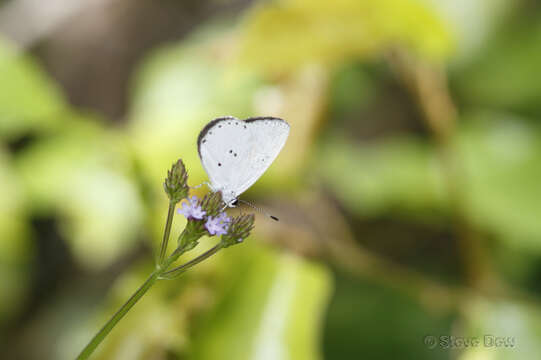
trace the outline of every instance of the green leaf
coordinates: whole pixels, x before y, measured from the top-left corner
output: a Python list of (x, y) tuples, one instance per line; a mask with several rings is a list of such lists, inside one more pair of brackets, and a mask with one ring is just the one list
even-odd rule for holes
[(476, 298), (467, 303), (463, 309), (465, 321), (461, 325), (459, 336), (480, 341), (478, 346), (463, 349), (463, 359), (482, 359), (487, 358), (496, 360), (533, 359), (541, 352), (541, 346), (538, 340), (541, 335), (541, 313), (537, 307), (522, 303), (517, 303), (505, 301), (497, 301), (480, 298)]
[(521, 16), (513, 23), (505, 24), (495, 36), (492, 41), (488, 42), (477, 58), (469, 65), (454, 75), (454, 79), (458, 93), (464, 103), (477, 106), (510, 110), (537, 116), (541, 115), (541, 78), (539, 74), (539, 65), (541, 61), (541, 23), (525, 19)]
[(129, 176), (130, 164), (122, 137), (114, 132), (108, 132), (99, 126), (95, 119), (79, 118), (75, 116), (59, 131), (53, 136), (43, 138), (33, 143), (17, 157), (17, 167), (27, 194), (28, 205), (34, 212), (59, 213), (61, 218), (60, 229), (70, 244), (74, 253), (83, 264), (93, 267), (105, 266), (125, 251), (137, 240), (142, 223), (143, 209), (137, 187)]
[(326, 358), (341, 360), (351, 359), (353, 354), (363, 354), (358, 358), (373, 359), (394, 359), (400, 354), (399, 358), (404, 360), (439, 359), (449, 359), (449, 351), (442, 348), (429, 349), (423, 342), (424, 336), (450, 332), (452, 328), (452, 321), (458, 314), (424, 306), (431, 303), (420, 304), (405, 294), (378, 284), (377, 280), (369, 279), (355, 278), (350, 275), (336, 273), (336, 288), (325, 319), (326, 326), (323, 341)]
[(0, 38), (0, 83), (2, 87), (0, 94), (0, 139), (16, 137), (28, 132), (37, 132), (54, 128), (64, 119), (59, 115), (65, 110), (63, 98), (60, 91), (50, 78), (30, 56), (18, 52)]
[(468, 198), (468, 215), (478, 226), (496, 234), (511, 246), (529, 250), (541, 251), (541, 224), (538, 217), (541, 212), (541, 204), (537, 199), (541, 198), (541, 188), (538, 183), (541, 178), (541, 127), (527, 120), (505, 114), (486, 112), (471, 115), (465, 119), (466, 125), (462, 127), (460, 136), (457, 140), (459, 151), (458, 157), (465, 168), (468, 189), (464, 189)]
[(17, 313), (17, 309), (25, 302), (21, 300), (30, 286), (29, 263), (34, 254), (30, 237), (28, 225), (24, 217), (24, 211), (23, 190), (19, 183), (9, 157), (0, 146), (0, 197), (3, 201), (0, 201), (0, 323)]
[[(225, 296), (212, 313), (206, 319), (205, 325), (199, 330), (193, 348), (192, 358), (201, 360), (222, 358), (233, 359), (320, 359), (318, 340), (321, 327), (321, 315), (326, 303), (330, 287), (328, 272), (320, 266), (290, 255), (252, 249), (250, 264), (247, 268), (236, 268), (243, 273), (238, 275), (233, 287), (228, 290)], [(224, 256), (230, 256), (231, 251), (224, 251)]]
[(387, 139), (377, 143), (353, 144), (335, 136), (324, 145), (321, 152), (315, 158), (318, 165), (313, 167), (331, 185), (333, 190), (343, 203), (354, 212), (363, 216), (376, 217), (391, 211), (408, 216), (415, 216), (421, 213), (429, 220), (434, 210), (443, 211), (446, 207), (446, 194), (440, 165), (432, 147), (420, 139), (409, 137)]
[(380, 56), (393, 47), (402, 46), (412, 50), (421, 56), (432, 59), (445, 59), (452, 51), (453, 41), (448, 29), (435, 12), (425, 5), (417, 1), (391, 0), (376, 1), (356, 0), (343, 0), (330, 2), (323, 0), (290, 0), (267, 2), (257, 5), (248, 14), (242, 30), (243, 34), (240, 57), (242, 62), (251, 65), (264, 73), (278, 73), (294, 71), (305, 65), (314, 64), (332, 65), (352, 59), (364, 59)]
[[(527, 250), (541, 251), (541, 224), (539, 220), (541, 191), (539, 180), (541, 176), (541, 127), (530, 121), (504, 114), (485, 112), (465, 116), (454, 140), (455, 158), (463, 172), (460, 176), (464, 179), (461, 189), (466, 201), (466, 214), (474, 225), (483, 231), (494, 234), (509, 245)], [(413, 137), (391, 138), (373, 143), (353, 144), (339, 137), (328, 141), (316, 158), (318, 171), (340, 199), (350, 210), (361, 216), (375, 217), (390, 213), (418, 221), (442, 220), (449, 207), (445, 183), (446, 174), (434, 146), (422, 139)]]

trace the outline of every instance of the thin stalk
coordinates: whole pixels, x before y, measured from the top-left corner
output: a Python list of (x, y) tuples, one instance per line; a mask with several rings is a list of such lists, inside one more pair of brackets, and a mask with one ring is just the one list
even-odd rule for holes
[[(107, 322), (84, 348), (77, 358), (77, 360), (83, 360), (88, 358), (114, 327), (139, 300), (154, 284), (158, 280), (168, 273), (167, 269), (186, 251), (179, 246), (171, 255), (161, 262), (155, 271), (150, 276)], [(172, 270), (181, 269), (185, 270), (204, 260), (214, 254), (224, 246), (220, 243), (200, 256)], [(186, 236), (184, 231), (182, 236)], [(182, 271), (177, 274), (178, 276)]]
[(172, 223), (174, 212), (176, 205), (176, 203), (172, 202), (170, 202), (167, 216), (163, 239), (162, 241), (160, 250), (157, 264), (160, 266), (163, 265), (163, 264), (166, 254)]
[(168, 271), (164, 272), (160, 277), (167, 278), (171, 278), (179, 275), (188, 269), (197, 264), (203, 261), (216, 253), (223, 248), (223, 244), (220, 242), (212, 248), (208, 250), (202, 254), (188, 262)]
[(146, 281), (136, 291), (99, 331), (91, 340), (82, 351), (77, 358), (77, 360), (87, 359), (114, 327), (124, 316), (137, 302), (154, 284), (157, 281), (161, 271), (154, 271)]

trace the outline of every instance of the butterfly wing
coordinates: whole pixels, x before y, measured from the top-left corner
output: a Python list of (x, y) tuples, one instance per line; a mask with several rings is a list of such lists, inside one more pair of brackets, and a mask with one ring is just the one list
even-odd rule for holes
[(272, 163), (282, 149), (289, 134), (289, 125), (282, 119), (269, 117), (251, 118), (243, 121), (233, 117), (225, 117), (211, 121), (201, 132), (198, 139), (198, 145), (199, 155), (203, 166), (208, 175), (213, 189), (223, 191), (224, 201), (228, 202), (234, 199), (252, 185), (266, 170)]

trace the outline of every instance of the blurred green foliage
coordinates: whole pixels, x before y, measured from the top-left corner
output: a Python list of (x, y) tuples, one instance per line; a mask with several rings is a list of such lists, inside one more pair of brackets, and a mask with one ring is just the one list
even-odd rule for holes
[(392, 46), (406, 46), (422, 56), (435, 59), (446, 58), (451, 51), (453, 41), (450, 32), (434, 11), (415, 1), (383, 0), (378, 2), (343, 0), (330, 2), (321, 0), (292, 0), (267, 2), (257, 6), (247, 18), (242, 46), (242, 58), (264, 73), (289, 72), (294, 71), (305, 65), (314, 63), (329, 66), (337, 65), (351, 59), (378, 57)]
[(55, 129), (61, 122), (59, 115), (66, 110), (60, 90), (43, 71), (30, 56), (19, 53), (5, 41), (0, 41), (0, 84), (4, 84), (5, 88), (0, 94), (0, 136), (4, 141), (24, 134), (28, 132), (36, 133)]
[(541, 26), (538, 19), (526, 17), (525, 19), (516, 19), (514, 23), (503, 28), (493, 35), (493, 40), (485, 45), (480, 56), (476, 58), (467, 68), (457, 73), (456, 80), (456, 85), (461, 96), (460, 100), (466, 104), (488, 108), (496, 107), (503, 110), (514, 111), (524, 115), (538, 117), (541, 113), (540, 102), (541, 98), (541, 86), (534, 75), (537, 71), (537, 66), (541, 61)]

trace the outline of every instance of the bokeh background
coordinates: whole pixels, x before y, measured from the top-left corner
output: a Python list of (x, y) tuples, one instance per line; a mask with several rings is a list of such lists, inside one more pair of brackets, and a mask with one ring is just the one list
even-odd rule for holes
[[(292, 126), (286, 147), (265, 175), (243, 197), (282, 219), (278, 224), (258, 214), (254, 233), (244, 244), (226, 249), (177, 280), (159, 282), (109, 335), (94, 359), (293, 359), (536, 359), (541, 350), (541, 3), (534, 0), (337, 0), (213, 0), (191, 1), (169, 0), (12, 0), (0, 2), (0, 346), (3, 359), (73, 359), (94, 333), (153, 270), (153, 255), (163, 230), (168, 203), (161, 186), (167, 170), (178, 157), (186, 162), (192, 186), (207, 180), (195, 150), (198, 132), (209, 120), (223, 115), (284, 117)], [(497, 346), (483, 345), (484, 334), (506, 339)], [(213, 245), (216, 239), (208, 238), (185, 260)], [(173, 236), (181, 232), (185, 219), (175, 217)], [(439, 336), (454, 336), (456, 341), (439, 342)], [(480, 346), (468, 346), (468, 339), (481, 339)], [(435, 344), (424, 338), (435, 335)]]

